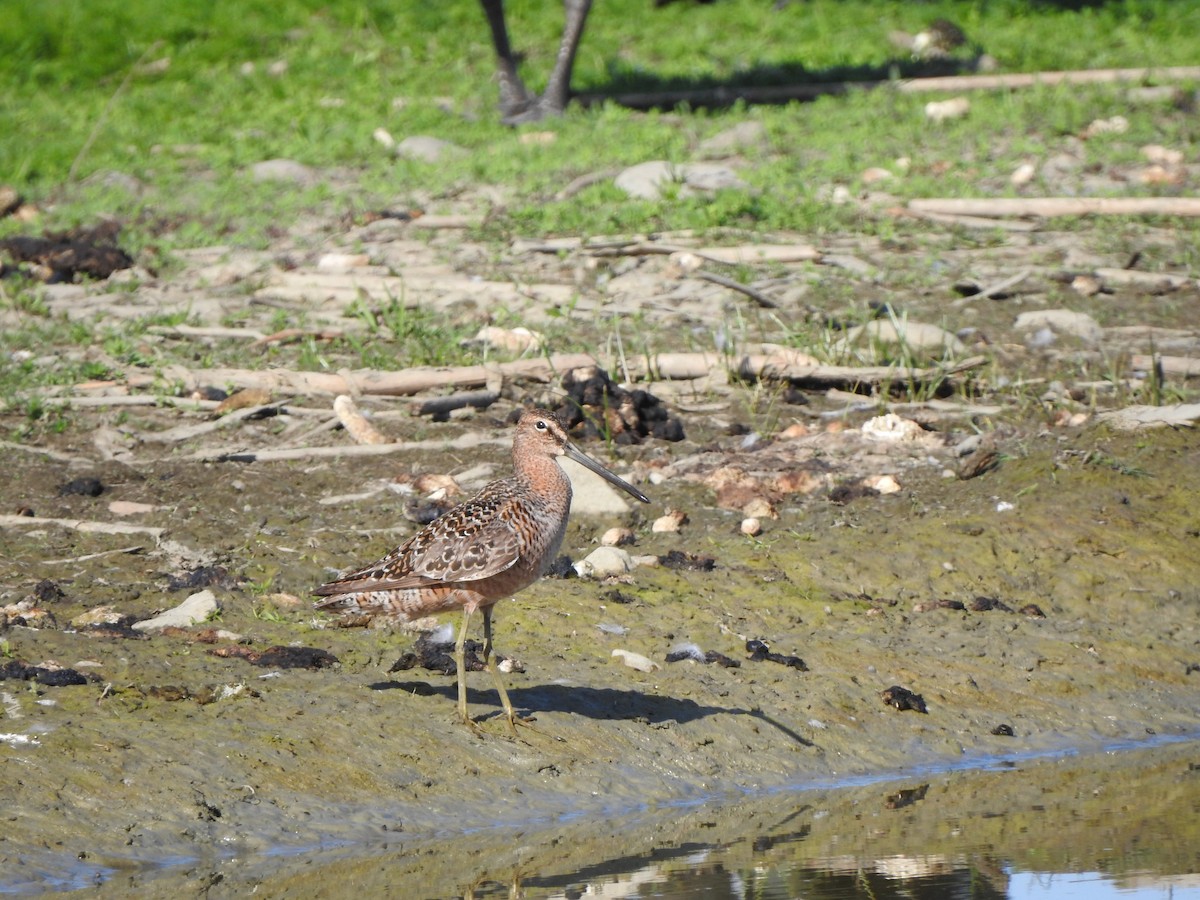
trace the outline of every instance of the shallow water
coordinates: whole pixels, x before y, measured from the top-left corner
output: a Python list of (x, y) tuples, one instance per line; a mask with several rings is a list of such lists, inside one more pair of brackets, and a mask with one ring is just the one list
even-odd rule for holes
[(991, 761), (983, 767), (918, 771), (901, 776), (853, 779), (853, 783), (775, 791), (734, 802), (703, 802), (638, 810), (606, 818), (569, 817), (531, 829), (514, 822), (475, 831), (409, 839), (404, 834), (338, 845), (277, 847), (215, 859), (171, 859), (154, 866), (91, 866), (87, 860), (43, 859), (36, 869), (0, 873), (0, 893), (85, 890), (89, 896), (166, 896), (355, 897), (696, 898), (968, 898), (1200, 898), (1200, 743), (1194, 740), (1133, 749)]

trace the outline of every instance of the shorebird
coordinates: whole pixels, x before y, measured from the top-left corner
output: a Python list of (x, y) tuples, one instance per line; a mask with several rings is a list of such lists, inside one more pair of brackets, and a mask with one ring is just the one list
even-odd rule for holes
[(543, 408), (523, 412), (516, 427), (512, 448), (514, 475), (488, 483), (475, 497), (448, 511), (383, 558), (315, 589), (314, 594), (330, 598), (317, 602), (317, 608), (404, 621), (461, 608), (464, 614), (454, 651), (458, 681), (458, 713), (466, 725), (475, 726), (467, 711), (464, 645), (469, 620), (476, 610), (483, 611), (484, 661), (494, 681), (511, 732), (515, 733), (516, 714), (497, 670), (492, 641), (492, 611), (495, 604), (535, 582), (554, 559), (563, 541), (572, 499), (571, 482), (557, 461), (562, 455), (576, 461), (646, 504), (650, 498), (574, 446), (556, 416)]

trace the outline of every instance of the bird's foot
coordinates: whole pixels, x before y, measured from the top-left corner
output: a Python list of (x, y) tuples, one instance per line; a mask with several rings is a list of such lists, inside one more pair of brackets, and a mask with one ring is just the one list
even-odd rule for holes
[(515, 126), (539, 122), (552, 118), (557, 118), (563, 114), (563, 106), (552, 102), (545, 95), (529, 97), (525, 102), (503, 105), (501, 109), (501, 120), (504, 125)]

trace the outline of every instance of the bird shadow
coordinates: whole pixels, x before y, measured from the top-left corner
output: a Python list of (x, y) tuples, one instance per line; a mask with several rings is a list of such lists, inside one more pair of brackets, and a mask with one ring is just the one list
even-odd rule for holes
[[(539, 712), (559, 712), (583, 716), (596, 720), (633, 721), (653, 726), (690, 722), (714, 715), (744, 716), (769, 725), (794, 742), (807, 747), (815, 746), (812, 742), (759, 709), (702, 705), (691, 699), (652, 695), (633, 690), (557, 684), (510, 688), (508, 692), (515, 708), (535, 714)], [(457, 700), (457, 685), (436, 686), (424, 681), (391, 681), (368, 684), (371, 690), (400, 690), (416, 696), (440, 696), (450, 700)], [(468, 688), (468, 702), (475, 704), (496, 704), (496, 710), (479, 718), (485, 720), (503, 715), (494, 691)]]

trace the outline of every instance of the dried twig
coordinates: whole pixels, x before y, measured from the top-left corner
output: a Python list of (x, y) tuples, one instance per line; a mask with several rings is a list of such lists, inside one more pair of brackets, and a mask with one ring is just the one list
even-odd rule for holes
[(512, 440), (508, 437), (489, 437), (474, 433), (466, 433), (453, 440), (434, 440), (380, 444), (361, 444), (320, 447), (301, 447), (255, 450), (231, 450), (227, 447), (202, 450), (185, 457), (172, 457), (195, 461), (263, 462), (308, 459), (350, 458), (378, 456), (407, 451), (444, 451), (450, 449), (465, 449), (485, 445), (508, 445)]
[(974, 293), (958, 299), (952, 305), (957, 307), (974, 300), (986, 299), (1003, 292), (1028, 278), (1033, 270), (1026, 268), (1008, 278), (985, 287)]
[(778, 308), (778, 304), (764, 294), (752, 288), (733, 279), (717, 274), (701, 270), (697, 270), (691, 273), (692, 277), (701, 279), (741, 293), (749, 297), (762, 307), (767, 308)]
[(340, 395), (334, 399), (333, 407), (334, 411), (345, 429), (358, 444), (391, 444), (391, 440), (384, 435), (361, 413), (351, 397), (347, 395)]
[(0, 526), (13, 528), (54, 526), (78, 531), (111, 534), (148, 534), (156, 538), (164, 533), (166, 529), (155, 527), (123, 523), (112, 523), (80, 520), (12, 515), (0, 515)]
[(94, 559), (112, 555), (137, 553), (142, 552), (145, 548), (139, 545), (129, 547), (119, 548), (67, 558), (42, 560), (42, 565), (62, 565), (88, 561)]
[(141, 435), (141, 441), (149, 443), (165, 443), (182, 442), (218, 430), (247, 419), (260, 418), (278, 414), (282, 407), (282, 403), (272, 403), (238, 410), (214, 420), (193, 425), (181, 426), (159, 432), (148, 432)]
[(486, 390), (462, 392), (442, 397), (433, 398), (413, 403), (410, 411), (415, 415), (430, 415), (436, 418), (448, 415), (451, 411), (469, 406), (481, 409), (489, 407), (500, 398), (500, 392), (496, 390)]

